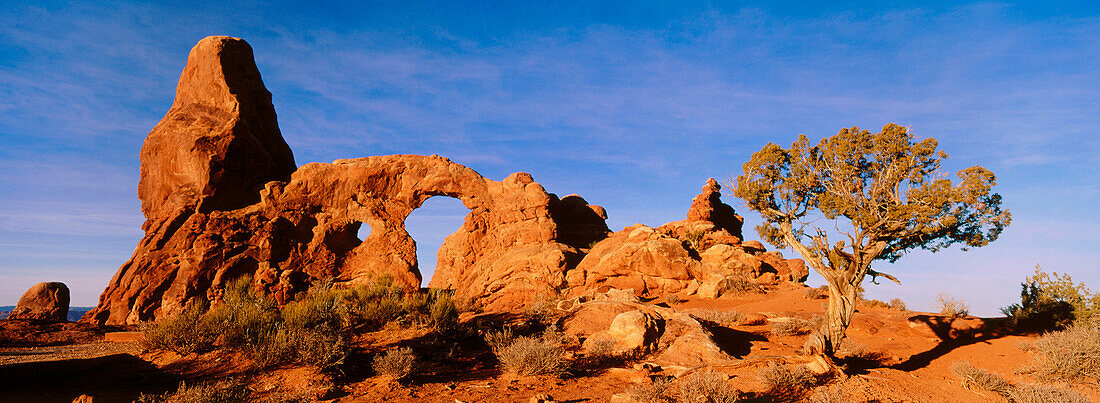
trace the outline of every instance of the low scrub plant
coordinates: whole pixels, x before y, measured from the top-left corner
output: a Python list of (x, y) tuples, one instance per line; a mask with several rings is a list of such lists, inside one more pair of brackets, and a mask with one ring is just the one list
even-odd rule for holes
[(704, 370), (694, 372), (683, 378), (680, 382), (680, 399), (684, 402), (715, 403), (733, 403), (741, 399), (741, 393), (731, 386), (726, 375), (708, 368)]
[(800, 366), (793, 367), (769, 363), (767, 366), (758, 371), (757, 376), (764, 385), (768, 395), (778, 400), (794, 400), (804, 395), (817, 381), (816, 377), (806, 369)]
[(951, 371), (964, 382), (964, 386), (969, 389), (978, 389), (992, 392), (1005, 398), (1010, 402), (1019, 403), (1082, 403), (1090, 401), (1087, 397), (1073, 390), (1053, 385), (1038, 385), (1032, 384), (1014, 385), (994, 373), (975, 367), (967, 362), (963, 361), (954, 363)]
[(167, 350), (183, 355), (206, 352), (213, 349), (218, 335), (214, 328), (205, 323), (203, 315), (207, 309), (203, 303), (191, 303), (180, 313), (160, 322), (143, 324), (142, 328), (145, 346), (150, 349)]
[(1014, 389), (1010, 383), (994, 373), (973, 366), (969, 363), (965, 361), (954, 362), (951, 369), (954, 375), (963, 381), (964, 386), (968, 389), (978, 389), (992, 392), (1009, 399)]
[(176, 391), (157, 395), (140, 394), (135, 402), (140, 403), (237, 403), (250, 402), (251, 392), (244, 384), (234, 379), (228, 379), (215, 382), (192, 385), (181, 383)]
[(789, 318), (785, 320), (778, 320), (771, 322), (771, 332), (773, 335), (780, 336), (801, 335), (810, 333), (813, 327), (810, 321), (797, 318)]
[(1100, 382), (1100, 323), (1093, 321), (1080, 321), (1061, 331), (1050, 332), (1025, 345), (1028, 349), (1036, 354), (1037, 362), (1027, 369), (1043, 379), (1050, 381), (1083, 381)]
[(376, 374), (390, 377), (395, 380), (403, 379), (413, 374), (417, 366), (417, 357), (409, 347), (400, 347), (388, 350), (384, 353), (379, 355), (374, 358), (372, 367)]
[(744, 320), (744, 316), (739, 310), (731, 310), (707, 309), (692, 314), (695, 318), (705, 321), (728, 327), (741, 324)]
[(955, 318), (964, 317), (969, 315), (969, 306), (962, 300), (949, 295), (945, 292), (941, 292), (935, 297), (934, 306), (939, 310), (941, 315), (950, 318)]
[(839, 384), (835, 384), (815, 389), (809, 400), (812, 403), (847, 403), (853, 401), (848, 395), (843, 386)]
[(907, 307), (905, 303), (902, 299), (898, 298), (894, 298), (889, 301), (889, 307), (903, 312), (908, 311)]
[(508, 340), (501, 333), (494, 336), (492, 341), (487, 340), (505, 372), (527, 375), (544, 375), (561, 376), (568, 366), (564, 356), (565, 351), (560, 338), (553, 329), (549, 329), (540, 337), (523, 336)]
[(626, 389), (626, 393), (630, 398), (639, 403), (671, 403), (675, 401), (672, 386), (673, 382), (671, 377), (658, 377), (647, 383), (637, 383), (633, 384)]

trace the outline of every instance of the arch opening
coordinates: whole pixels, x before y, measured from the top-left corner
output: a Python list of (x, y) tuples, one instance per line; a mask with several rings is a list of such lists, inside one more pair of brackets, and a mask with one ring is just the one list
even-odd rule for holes
[(458, 231), (464, 222), (466, 215), (471, 211), (463, 205), (461, 200), (446, 196), (436, 196), (428, 199), (418, 208), (413, 210), (405, 220), (405, 228), (416, 245), (416, 256), (419, 270), (422, 277), (421, 287), (426, 287), (434, 274), (437, 261), (437, 254), (446, 237)]

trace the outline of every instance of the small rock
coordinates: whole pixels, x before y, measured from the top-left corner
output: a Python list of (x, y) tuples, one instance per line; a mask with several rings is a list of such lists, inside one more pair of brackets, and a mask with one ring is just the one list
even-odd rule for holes
[(531, 397), (529, 401), (531, 403), (556, 403), (552, 396), (545, 394), (538, 394)]
[(88, 395), (86, 394), (82, 394), (74, 399), (72, 403), (93, 403), (93, 396)]

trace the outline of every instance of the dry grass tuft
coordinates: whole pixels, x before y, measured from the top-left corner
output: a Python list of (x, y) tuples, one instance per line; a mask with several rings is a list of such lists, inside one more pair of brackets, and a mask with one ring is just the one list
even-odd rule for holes
[(417, 358), (410, 347), (398, 347), (400, 348), (390, 349), (374, 358), (372, 367), (376, 374), (390, 377), (395, 380), (405, 379), (416, 370), (417, 364)]
[(672, 378), (663, 377), (659, 377), (648, 383), (639, 383), (633, 384), (627, 388), (626, 393), (634, 400), (640, 403), (671, 403), (675, 401), (672, 391)]
[(800, 366), (791, 367), (778, 365), (774, 363), (770, 363), (760, 370), (757, 375), (767, 390), (767, 394), (778, 400), (794, 400), (800, 397), (817, 382), (816, 377), (806, 369)]
[(741, 393), (731, 386), (726, 375), (712, 370), (708, 369), (692, 373), (680, 381), (680, 402), (705, 403), (733, 403), (741, 399)]
[(723, 326), (730, 327), (741, 324), (744, 320), (744, 316), (740, 311), (734, 310), (727, 310), (709, 309), (691, 313), (695, 318), (704, 321), (709, 322)]
[(782, 320), (772, 321), (771, 326), (771, 333), (774, 335), (779, 336), (802, 335), (810, 333), (813, 326), (811, 322), (803, 319), (794, 318), (790, 318), (787, 320)]
[(1014, 389), (1011, 384), (999, 376), (993, 373), (973, 366), (969, 363), (964, 361), (954, 362), (951, 369), (954, 374), (963, 381), (964, 385), (967, 389), (977, 388), (983, 390), (990, 391), (1007, 398), (1011, 395)]
[(838, 384), (817, 388), (809, 399), (811, 403), (847, 403), (852, 401), (842, 385)]
[(244, 384), (234, 379), (228, 379), (211, 383), (207, 383), (189, 386), (182, 382), (176, 391), (158, 395), (141, 394), (135, 402), (140, 403), (237, 403), (250, 402), (251, 392)]
[(567, 363), (563, 356), (565, 352), (561, 339), (550, 330), (541, 337), (531, 337), (525, 336), (516, 338), (509, 341), (502, 334), (490, 335), (494, 340), (487, 340), (505, 371), (513, 373), (528, 375), (549, 375), (558, 376), (563, 375), (567, 367)]
[(1090, 402), (1088, 397), (1076, 391), (1053, 385), (1025, 385), (1015, 388), (1008, 400), (1017, 403), (1086, 403)]
[(1094, 382), (1100, 381), (1100, 323), (1089, 321), (1080, 321), (1064, 330), (1048, 333), (1028, 344), (1027, 349), (1037, 354), (1038, 362), (1028, 369), (1047, 381), (1069, 381), (1090, 380)]

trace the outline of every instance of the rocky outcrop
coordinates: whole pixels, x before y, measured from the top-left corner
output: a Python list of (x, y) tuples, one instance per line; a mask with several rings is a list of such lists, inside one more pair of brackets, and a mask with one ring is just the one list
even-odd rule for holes
[(756, 241), (741, 243), (743, 219), (735, 214), (733, 208), (719, 200), (721, 187), (714, 179), (710, 179), (693, 201), (685, 220), (668, 223), (656, 228), (638, 224), (613, 233), (595, 245), (578, 265), (567, 274), (567, 281), (573, 295), (616, 289), (633, 289), (638, 296), (651, 297), (676, 293), (716, 298), (737, 288), (735, 282), (750, 280), (755, 282), (770, 283), (781, 281), (805, 281), (808, 271), (800, 259), (785, 260), (779, 252), (768, 252)]
[(67, 322), (70, 299), (69, 288), (62, 282), (41, 282), (30, 287), (21, 297), (7, 319), (19, 319), (52, 322)]
[(670, 367), (693, 367), (704, 364), (730, 360), (734, 358), (716, 344), (713, 334), (698, 320), (686, 313), (670, 308), (634, 301), (625, 301), (620, 298), (609, 297), (604, 294), (595, 294), (592, 299), (585, 298), (567, 314), (560, 319), (560, 327), (564, 333), (579, 340), (587, 351), (594, 351), (601, 342), (608, 341), (614, 353), (634, 356), (651, 355), (653, 363)]
[[(180, 81), (174, 106), (148, 137), (142, 150), (139, 195), (146, 221), (143, 227), (146, 235), (106, 288), (96, 309), (88, 313), (84, 320), (112, 324), (132, 324), (175, 313), (196, 300), (216, 301), (224, 284), (242, 276), (252, 276), (254, 286), (284, 303), (317, 279), (331, 278), (340, 283), (357, 283), (378, 275), (390, 275), (396, 283), (413, 289), (421, 284), (414, 243), (403, 226), (407, 215), (432, 196), (459, 198), (470, 211), (459, 231), (446, 239), (431, 286), (454, 289), (457, 298), (471, 300), (488, 309), (516, 309), (535, 298), (556, 293), (564, 283), (564, 272), (581, 259), (578, 246), (604, 238), (608, 232), (602, 209), (574, 196), (558, 199), (524, 173), (513, 174), (503, 181), (488, 180), (473, 170), (438, 156), (392, 155), (307, 164), (295, 170), (293, 158), (279, 132), (274, 110), (245, 42), (236, 38), (213, 37), (204, 39), (192, 50)], [(361, 225), (370, 226), (370, 235), (361, 240), (356, 236)]]

